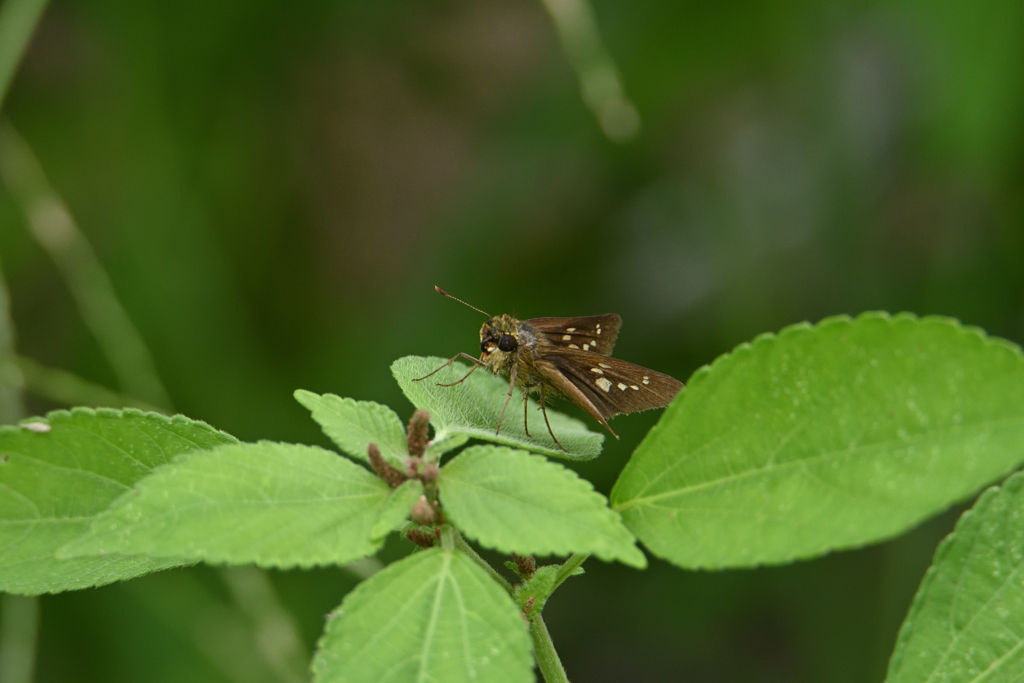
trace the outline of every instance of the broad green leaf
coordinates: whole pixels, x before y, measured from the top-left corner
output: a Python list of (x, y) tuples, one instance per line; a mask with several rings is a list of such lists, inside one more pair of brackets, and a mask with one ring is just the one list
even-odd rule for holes
[(368, 463), (367, 447), (369, 443), (376, 443), (383, 457), (392, 464), (404, 469), (408, 454), (408, 450), (405, 430), (398, 416), (389, 407), (370, 401), (357, 401), (332, 394), (319, 395), (305, 390), (294, 391), (295, 399), (312, 412), (313, 419), (320, 424), (325, 433), (344, 453)]
[(831, 318), (816, 326), (800, 324), (741, 346), (698, 372), (630, 459), (610, 497), (628, 526), (655, 554), (687, 568), (736, 567), (785, 562), (894, 537), (1024, 463), (1024, 356), (1017, 347), (945, 318), (870, 313), (855, 319)]
[(492, 683), (530, 683), (534, 681), (530, 639), (524, 622), (513, 599), (479, 567), (461, 553), (437, 548), (412, 554), (372, 576), (347, 595), (338, 610), (332, 614), (312, 664), (315, 683), (369, 682), (404, 683)]
[(413, 381), (444, 365), (446, 358), (408, 356), (397, 360), (391, 366), (392, 372), (406, 396), (416, 407), (430, 411), (436, 441), (460, 435), (575, 460), (594, 459), (600, 452), (605, 436), (588, 430), (582, 422), (548, 408), (547, 413), (551, 428), (567, 452), (560, 450), (549, 434), (540, 408), (533, 400), (529, 402), (528, 416), (530, 437), (525, 434), (522, 395), (518, 390), (512, 395), (499, 435), (495, 434), (508, 393), (508, 381), (491, 375), (484, 369), (478, 370), (459, 385), (447, 387), (438, 385), (458, 381), (471, 369), (458, 362), (423, 381)]
[(1024, 679), (1024, 582), (1020, 579), (1024, 569), (1024, 474), (1017, 473), (1007, 480), (1002, 487), (994, 487), (981, 495), (973, 508), (962, 516), (952, 534), (941, 544), (916, 596), (901, 630), (886, 679), (888, 683), (918, 683), (941, 681), (945, 683), (1018, 683)]
[(371, 539), (371, 532), (388, 503), (392, 489), (366, 469), (328, 450), (310, 446), (264, 442), (226, 446), (176, 459), (137, 484), (135, 492), (123, 497), (97, 518), (88, 533), (61, 549), (60, 555), (70, 557), (90, 554), (133, 555), (235, 564), (254, 563), (260, 566), (283, 568), (341, 564), (374, 554), (384, 539)]
[(424, 493), (423, 483), (418, 480), (408, 480), (395, 489), (383, 509), (378, 520), (371, 531), (371, 538), (375, 540), (384, 538), (392, 531), (402, 526), (403, 522), (409, 518), (412, 507)]
[(586, 481), (561, 465), (525, 452), (497, 446), (475, 446), (464, 451), (442, 468), (438, 480), (440, 499), (446, 515), (460, 531), (487, 547), (523, 555), (568, 555), (574, 553), (589, 553), (607, 561), (617, 560), (638, 568), (646, 567), (646, 557), (635, 545), (635, 540), (618, 515), (607, 506), (607, 500)]
[(175, 455), (234, 442), (234, 438), (201, 422), (130, 409), (124, 410), (76, 408), (72, 411), (58, 411), (24, 422), (25, 426), (0, 426), (0, 590), (11, 593), (34, 594), (97, 586), (183, 563), (177, 560), (159, 561), (143, 558), (85, 558), (58, 561), (55, 551), (87, 530), (93, 518), (159, 464), (165, 464)]

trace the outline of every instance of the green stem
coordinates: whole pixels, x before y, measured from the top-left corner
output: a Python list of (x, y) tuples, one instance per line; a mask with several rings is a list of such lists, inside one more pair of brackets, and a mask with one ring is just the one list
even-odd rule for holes
[(465, 540), (457, 530), (455, 530), (455, 547), (464, 553), (482, 568), (497, 582), (502, 586), (511, 594), (513, 590), (513, 586), (475, 551)]
[(440, 527), (441, 532), (440, 539), (442, 548), (447, 551), (453, 551), (457, 546), (456, 537), (458, 533), (451, 525), (446, 524)]
[(579, 553), (575, 553), (562, 564), (557, 575), (550, 591), (548, 595), (552, 594), (567, 578), (589, 558), (590, 554)]
[(535, 657), (539, 668), (546, 683), (569, 683), (565, 670), (555, 649), (549, 633), (540, 613), (533, 615), (531, 622), (531, 635), (533, 640)]

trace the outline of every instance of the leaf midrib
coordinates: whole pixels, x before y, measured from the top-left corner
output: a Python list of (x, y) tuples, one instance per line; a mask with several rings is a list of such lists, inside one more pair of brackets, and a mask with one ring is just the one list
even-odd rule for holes
[[(1016, 423), (1024, 423), (1024, 417), (1009, 417), (999, 420), (995, 420), (973, 425), (957, 425), (921, 433), (908, 438), (887, 440), (865, 445), (859, 445), (842, 450), (823, 453), (766, 467), (762, 466), (719, 478), (662, 492), (648, 496), (637, 497), (621, 503), (613, 503), (612, 508), (620, 512), (652, 501), (684, 495), (694, 491), (706, 492), (715, 488), (744, 479), (776, 472), (794, 467), (804, 467), (811, 463), (826, 461), (831, 458), (847, 458), (854, 455), (895, 445), (904, 446), (920, 445), (929, 441), (944, 438), (955, 432), (962, 432), (966, 436), (974, 436), (997, 427), (1011, 426)], [(691, 461), (693, 457), (678, 461), (659, 473), (659, 479), (686, 463)], [(649, 488), (652, 481), (645, 485), (643, 490)]]

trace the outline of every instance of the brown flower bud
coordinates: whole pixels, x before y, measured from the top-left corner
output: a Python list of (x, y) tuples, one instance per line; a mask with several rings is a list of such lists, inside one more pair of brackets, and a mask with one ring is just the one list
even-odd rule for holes
[(406, 538), (418, 546), (424, 548), (433, 548), (437, 541), (437, 535), (420, 529), (413, 528), (406, 531)]
[(439, 467), (434, 463), (428, 463), (422, 468), (421, 479), (425, 482), (435, 482), (439, 474)]
[(414, 457), (421, 457), (425, 452), (428, 441), (428, 430), (430, 413), (425, 410), (417, 410), (411, 418), (408, 427), (407, 441), (409, 454)]
[(513, 553), (512, 555), (512, 559), (516, 567), (516, 571), (522, 579), (527, 580), (533, 576), (536, 570), (535, 559), (531, 556), (523, 556)]
[(436, 518), (435, 510), (425, 496), (421, 495), (419, 499), (414, 505), (411, 511), (411, 517), (412, 521), (422, 526), (426, 526), (435, 522)]
[(379, 449), (376, 444), (370, 443), (368, 446), (368, 455), (371, 466), (376, 474), (387, 483), (395, 488), (408, 479), (406, 475), (386, 461), (382, 456)]

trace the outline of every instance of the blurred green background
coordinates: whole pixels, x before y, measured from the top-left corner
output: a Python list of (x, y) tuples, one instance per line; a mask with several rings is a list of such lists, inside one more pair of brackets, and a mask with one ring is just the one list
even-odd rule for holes
[[(477, 353), (480, 315), (433, 293), (435, 283), (484, 310), (528, 317), (619, 312), (625, 321), (615, 355), (680, 377), (760, 333), (805, 320), (878, 309), (949, 315), (1020, 343), (1024, 336), (1024, 6), (1020, 1), (741, 2), (432, 0), (417, 3), (57, 0), (47, 8), (4, 103), (4, 114), (26, 143), (88, 242), (142, 339), (174, 409), (246, 439), (328, 443), (290, 393), (297, 388), (379, 401), (411, 414), (387, 367), (400, 355)], [(593, 561), (551, 600), (544, 615), (574, 681), (881, 681), (900, 622), (936, 546), (956, 518), (955, 510), (894, 542), (791, 566), (719, 573), (685, 573), (655, 559), (645, 573)], [(247, 574), (200, 567), (40, 600), (36, 681), (295, 681), (271, 654), (284, 638), (265, 623), (293, 623), (308, 657), (326, 615), (358, 580), (342, 569), (266, 573), (288, 615), (262, 620), (234, 587)], [(82, 293), (30, 229), (14, 170), (0, 186), (0, 258), (9, 291), (18, 356), (157, 404), (161, 393), (133, 391), (75, 303)], [(616, 419), (621, 441), (609, 443), (600, 460), (574, 467), (605, 493), (657, 413)], [(35, 392), (29, 381), (25, 408), (31, 415), (64, 406)], [(407, 553), (408, 544), (391, 539), (384, 559)]]

